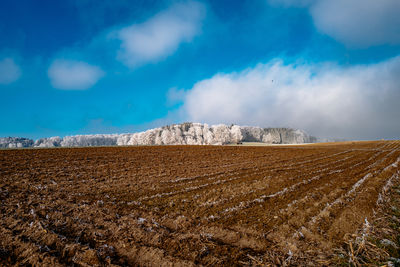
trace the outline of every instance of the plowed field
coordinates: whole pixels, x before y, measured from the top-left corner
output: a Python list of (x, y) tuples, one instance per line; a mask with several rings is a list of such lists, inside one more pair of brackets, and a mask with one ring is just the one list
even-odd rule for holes
[(0, 150), (0, 245), (0, 265), (26, 264), (41, 265), (124, 265), (132, 266), (251, 265), (303, 263), (321, 265), (327, 262), (336, 248), (341, 246), (346, 236), (359, 230), (373, 215), (381, 193), (388, 181), (398, 178), (400, 170), (400, 141), (378, 141), (294, 146), (249, 147), (233, 146), (173, 146), (37, 149)]

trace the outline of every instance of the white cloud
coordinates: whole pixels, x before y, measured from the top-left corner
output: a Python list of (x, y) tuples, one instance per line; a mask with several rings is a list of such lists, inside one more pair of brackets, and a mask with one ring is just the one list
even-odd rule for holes
[(146, 21), (140, 24), (136, 24), (111, 32), (109, 36), (112, 39), (118, 39), (121, 43), (118, 52), (117, 59), (130, 67), (134, 67), (151, 62), (156, 62), (166, 57), (175, 52), (181, 43), (185, 42), (189, 42), (199, 33), (201, 26), (201, 22), (204, 15), (204, 6), (197, 2), (188, 2), (184, 4), (176, 4)]
[(213, 123), (236, 123), (244, 125), (255, 125), (269, 127), (287, 126), (303, 129), (319, 137), (358, 138), (366, 139), (377, 138), (392, 138), (400, 136), (400, 125), (398, 121), (400, 117), (400, 74), (400, 56), (387, 61), (371, 65), (360, 65), (346, 68), (335, 65), (284, 65), (282, 61), (276, 60), (237, 73), (223, 74), (218, 74), (209, 79), (198, 82), (191, 89), (187, 91), (181, 111), (185, 114), (190, 121)]
[(167, 105), (173, 106), (173, 105), (181, 103), (184, 99), (185, 95), (185, 91), (182, 89), (178, 89), (174, 87), (172, 88), (170, 88), (167, 93)]
[(53, 87), (58, 89), (73, 90), (82, 90), (87, 89), (91, 87), (96, 84), (98, 80), (104, 76), (104, 73), (99, 67), (90, 65), (87, 62), (66, 60), (56, 59), (51, 65), (48, 70), (48, 75), (50, 79), (51, 83)]
[(346, 44), (354, 46), (365, 46), (385, 44), (400, 44), (400, 1), (398, 0), (341, 0), (320, 0), (311, 6), (310, 11), (314, 20), (316, 27), (321, 31)]
[(1, 60), (0, 61), (0, 84), (6, 85), (14, 82), (19, 79), (21, 75), (21, 71), (19, 66), (14, 62), (14, 59), (10, 58), (5, 58)]
[(396, 45), (400, 44), (400, 0), (304, 0), (300, 1), (286, 0), (268, 0), (272, 4), (279, 4), (286, 7), (291, 6), (299, 7), (300, 6), (308, 6), (315, 25), (318, 30), (349, 46), (358, 47), (365, 47), (386, 44), (392, 44)]

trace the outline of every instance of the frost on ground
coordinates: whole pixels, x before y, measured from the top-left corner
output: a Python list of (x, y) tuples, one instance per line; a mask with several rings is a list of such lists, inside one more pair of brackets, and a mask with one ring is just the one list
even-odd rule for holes
[(336, 262), (339, 264), (348, 264), (356, 266), (398, 266), (400, 263), (400, 235), (399, 231), (400, 227), (400, 180), (399, 178), (400, 170), (397, 170), (388, 180), (380, 191), (378, 199), (376, 203), (376, 210), (368, 222), (367, 217), (363, 226), (357, 233), (348, 236), (343, 246), (337, 250), (337, 255)]
[(272, 146), (254, 147), (232, 146), (160, 146), (39, 149), (0, 149), (0, 265), (60, 266), (65, 265), (94, 266), (196, 266), (266, 266), (270, 265), (327, 266), (342, 264), (364, 265), (373, 262), (396, 265), (399, 260), (400, 196), (399, 173), (400, 141), (378, 141), (334, 144), (319, 144), (303, 146)]

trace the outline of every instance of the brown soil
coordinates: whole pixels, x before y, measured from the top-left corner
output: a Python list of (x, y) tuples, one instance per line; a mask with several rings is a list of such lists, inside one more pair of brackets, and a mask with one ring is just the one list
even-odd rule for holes
[(118, 265), (138, 266), (245, 265), (282, 265), (297, 264), (320, 265), (329, 264), (335, 250), (343, 245), (345, 237), (361, 229), (366, 218), (371, 221), (378, 198), (388, 179), (400, 171), (400, 141), (378, 141), (374, 142), (351, 142), (305, 146), (253, 147), (227, 146), (179, 146), (80, 148), (0, 150), (0, 265), (40, 265), (44, 266), (71, 265), (89, 266)]

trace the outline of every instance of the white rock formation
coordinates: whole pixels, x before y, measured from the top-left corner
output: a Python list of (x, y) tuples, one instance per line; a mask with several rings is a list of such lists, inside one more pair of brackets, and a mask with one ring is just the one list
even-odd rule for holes
[(0, 147), (21, 147), (25, 146), (44, 147), (66, 147), (89, 146), (144, 145), (221, 145), (240, 142), (260, 142), (274, 144), (294, 144), (316, 142), (315, 138), (308, 135), (304, 131), (285, 128), (265, 128), (233, 125), (229, 126), (222, 124), (209, 126), (208, 124), (192, 123), (182, 123), (148, 130), (143, 132), (128, 134), (108, 134), (86, 135), (67, 136), (63, 138), (58, 137), (44, 138), (34, 141), (29, 139), (17, 138), (0, 138)]

